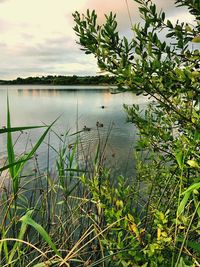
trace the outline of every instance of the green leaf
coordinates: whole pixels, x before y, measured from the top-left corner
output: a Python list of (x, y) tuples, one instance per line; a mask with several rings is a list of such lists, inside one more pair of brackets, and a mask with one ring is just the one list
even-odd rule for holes
[(147, 56), (147, 52), (145, 51), (142, 56), (144, 60)]
[(136, 47), (135, 50), (136, 54), (141, 55), (141, 51), (139, 47)]
[(169, 38), (175, 35), (175, 33), (173, 32), (169, 33), (165, 36), (168, 38)]
[(188, 193), (190, 193), (194, 190), (196, 190), (200, 188), (200, 181), (199, 183), (195, 183), (190, 186), (188, 186), (190, 187), (181, 194), (184, 195)]
[(26, 224), (32, 226), (43, 238), (48, 244), (51, 248), (56, 254), (56, 255), (60, 256), (60, 254), (55, 245), (52, 241), (50, 237), (43, 227), (34, 221), (31, 217), (32, 212), (30, 211), (29, 211), (19, 220), (22, 221), (23, 225), (24, 228)]
[(197, 213), (200, 219), (200, 208), (198, 198), (195, 194), (193, 194), (193, 198), (196, 210), (197, 210)]
[[(17, 249), (19, 250), (19, 249), (22, 244), (21, 242), (16, 241), (11, 251), (8, 262), (11, 263), (12, 260), (15, 254)], [(23, 240), (25, 232), (26, 232), (27, 228), (27, 224), (24, 222), (22, 222), (22, 223), (18, 237), (19, 240)], [(27, 212), (27, 216), (31, 216), (31, 215), (33, 212), (33, 210), (31, 210)]]
[(176, 151), (175, 156), (175, 157), (180, 169), (184, 168), (183, 167), (183, 163), (184, 159), (183, 152), (181, 151)]
[(200, 244), (196, 242), (191, 241), (187, 241), (187, 245), (198, 253), (199, 256), (200, 254)]
[(181, 257), (179, 262), (178, 265), (175, 266), (179, 267), (193, 267), (193, 265), (186, 265), (182, 257)]
[(173, 26), (170, 20), (167, 20), (167, 26), (172, 29), (173, 29)]
[(184, 210), (190, 196), (191, 192), (187, 192), (187, 194), (186, 192), (182, 200), (179, 205), (178, 209), (177, 210), (177, 216), (180, 216), (181, 214)]
[(124, 37), (123, 40), (124, 40), (124, 44), (126, 52), (128, 55), (129, 49), (129, 44), (127, 38)]
[(165, 19), (165, 13), (163, 11), (161, 16), (162, 20), (163, 22)]
[[(187, 246), (188, 246), (193, 249), (200, 255), (200, 244), (196, 242), (188, 240), (187, 241)], [(177, 242), (183, 242), (184, 240), (184, 238), (182, 237), (178, 237), (177, 240)]]

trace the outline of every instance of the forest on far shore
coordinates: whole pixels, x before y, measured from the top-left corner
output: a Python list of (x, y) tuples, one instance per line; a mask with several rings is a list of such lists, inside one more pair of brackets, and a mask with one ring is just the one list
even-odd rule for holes
[(47, 75), (49, 76), (35, 77), (22, 78), (18, 77), (17, 79), (11, 80), (0, 80), (0, 85), (10, 85), (21, 84), (19, 85), (26, 84), (33, 84), (42, 85), (40, 84), (49, 85), (111, 85), (116, 84), (116, 78), (113, 76), (104, 75), (90, 76), (75, 76), (77, 75), (69, 76), (64, 76), (58, 75), (60, 76)]

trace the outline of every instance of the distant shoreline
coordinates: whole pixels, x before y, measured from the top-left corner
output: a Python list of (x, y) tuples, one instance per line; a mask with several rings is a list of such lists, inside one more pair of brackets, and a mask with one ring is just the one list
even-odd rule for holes
[(42, 86), (40, 85), (55, 86), (68, 86), (72, 85), (77, 86), (87, 86), (94, 85), (98, 86), (102, 85), (103, 86), (116, 85), (116, 80), (115, 76), (102, 75), (92, 76), (75, 76), (77, 75), (69, 76), (60, 76), (62, 75), (57, 76), (47, 75), (49, 76), (36, 77), (32, 77), (22, 78), (18, 77), (17, 79), (11, 80), (0, 80), (0, 85), (37, 85)]
[(78, 86), (82, 87), (80, 86), (86, 87), (86, 86), (90, 87), (94, 86), (103, 87), (117, 87), (117, 85), (115, 84), (16, 84), (12, 83), (14, 84), (9, 83), (9, 84), (4, 83), (0, 83), (0, 86), (45, 86), (43, 87), (48, 86), (52, 86), (50, 87), (56, 86), (54, 87), (59, 86)]

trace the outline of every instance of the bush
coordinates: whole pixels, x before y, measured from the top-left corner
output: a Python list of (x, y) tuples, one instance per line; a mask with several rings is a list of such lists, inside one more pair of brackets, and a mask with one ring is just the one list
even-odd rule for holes
[[(91, 53), (96, 57), (99, 68), (116, 76), (119, 87), (141, 94), (145, 94), (155, 100), (145, 112), (141, 112), (138, 106), (125, 106), (129, 121), (133, 122), (139, 128), (139, 139), (136, 150), (137, 160), (137, 172), (138, 180), (142, 183), (146, 182), (147, 192), (145, 196), (146, 200), (144, 211), (139, 215), (125, 200), (125, 196), (117, 200), (118, 207), (105, 199), (101, 201), (105, 211), (105, 220), (110, 223), (124, 216), (128, 219), (129, 213), (131, 220), (127, 219), (107, 236), (106, 247), (114, 247), (114, 251), (117, 252), (117, 266), (187, 266), (199, 266), (200, 252), (199, 240), (200, 214), (199, 190), (200, 186), (200, 97), (200, 50), (192, 48), (192, 42), (196, 42), (198, 47), (200, 32), (200, 4), (198, 0), (175, 0), (176, 8), (185, 6), (194, 17), (194, 25), (178, 21), (174, 23), (167, 19), (163, 10), (159, 11), (154, 3), (150, 0), (135, 0), (139, 5), (139, 11), (143, 22), (132, 27), (134, 38), (129, 42), (126, 37), (120, 38), (117, 28), (116, 14), (111, 13), (105, 16), (105, 22), (102, 26), (97, 24), (97, 14), (88, 10), (86, 14), (81, 16), (77, 11), (73, 14), (76, 24), (74, 29), (79, 39), (79, 43), (87, 55)], [(165, 35), (165, 41), (159, 37), (162, 31)]]

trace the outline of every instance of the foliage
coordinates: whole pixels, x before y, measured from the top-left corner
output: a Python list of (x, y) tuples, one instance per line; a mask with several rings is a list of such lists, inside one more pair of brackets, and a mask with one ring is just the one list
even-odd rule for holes
[[(7, 152), (8, 164), (0, 168), (1, 174), (0, 194), (1, 198), (0, 233), (0, 265), (3, 266), (60, 266), (66, 266), (83, 264), (91, 259), (91, 250), (90, 245), (98, 234), (88, 212), (83, 213), (91, 208), (90, 199), (87, 199), (87, 191), (83, 192), (83, 188), (79, 187), (80, 181), (79, 174), (86, 171), (81, 170), (77, 167), (76, 158), (77, 148), (76, 143), (66, 145), (68, 133), (63, 136), (59, 136), (55, 133), (60, 141), (60, 146), (58, 150), (49, 144), (48, 151), (51, 147), (57, 155), (56, 167), (55, 168), (56, 173), (49, 173), (48, 167), (43, 174), (38, 167), (35, 153), (50, 131), (55, 122), (48, 126), (40, 138), (32, 148), (30, 152), (25, 152), (18, 158), (14, 152), (15, 140), (13, 141), (12, 132), (18, 132), (41, 127), (42, 126), (14, 127), (11, 126), (11, 118), (8, 102), (7, 115), (7, 127), (0, 130), (0, 134), (7, 134)], [(25, 164), (29, 161), (35, 165), (35, 171), (30, 171), (30, 175), (25, 175), (23, 171)], [(88, 243), (87, 247), (84, 243), (84, 241)]]
[(0, 80), (0, 84), (5, 85), (13, 85), (17, 84), (21, 85), (23, 84), (28, 85), (26, 84), (37, 85), (99, 85), (116, 84), (115, 77), (111, 77), (107, 75), (89, 76), (79, 76), (75, 75), (71, 76), (63, 76), (59, 75), (57, 76), (47, 75), (49, 76), (35, 77), (22, 78), (18, 77), (17, 79), (13, 80), (5, 81), (7, 80)]
[[(112, 179), (110, 174), (112, 170), (107, 169), (104, 160), (104, 150), (106, 145), (99, 140), (93, 162), (79, 162), (77, 158), (81, 158), (79, 146), (81, 142), (81, 130), (73, 143), (67, 141), (68, 134), (59, 137), (52, 129), (53, 124), (49, 126), (29, 152), (17, 157), (14, 148), (15, 144), (12, 133), (37, 128), (39, 126), (25, 127), (11, 127), (9, 104), (7, 111), (7, 127), (0, 130), (0, 134), (7, 134), (7, 151), (8, 165), (0, 167), (1, 179), (11, 180), (11, 188), (1, 180), (0, 251), (0, 266), (33, 266), (37, 267), (50, 266), (128, 266), (159, 267), (174, 266), (178, 267), (189, 266), (200, 266), (200, 247), (199, 243), (200, 223), (200, 204), (199, 200), (200, 178), (199, 172), (200, 166), (200, 138), (199, 67), (200, 61), (199, 50), (192, 48), (192, 41), (199, 46), (199, 20), (200, 8), (198, 0), (177, 0), (175, 5), (188, 7), (189, 12), (195, 16), (194, 25), (179, 22), (173, 23), (166, 19), (163, 11), (158, 11), (154, 3), (148, 0), (135, 0), (138, 4), (143, 23), (133, 26), (134, 39), (121, 38), (117, 30), (117, 23), (115, 14), (107, 15), (105, 25), (97, 25), (97, 14), (93, 11), (81, 16), (77, 11), (74, 15), (76, 25), (74, 29), (80, 38), (80, 43), (84, 51), (95, 55), (101, 69), (111, 72), (121, 88), (146, 94), (154, 99), (147, 109), (141, 111), (137, 105), (125, 106), (128, 121), (136, 124), (139, 130), (138, 141), (134, 151), (136, 166), (133, 181), (120, 176)], [(60, 142), (58, 150), (47, 141), (47, 155), (52, 148), (56, 154), (55, 173), (51, 173), (48, 165), (44, 173), (39, 170), (35, 153), (47, 134), (56, 134)], [(36, 165), (35, 171), (24, 177), (23, 170), (26, 162), (31, 160)], [(10, 171), (8, 177), (2, 177), (6, 170)], [(167, 36), (164, 41), (161, 37), (161, 31)]]
[[(104, 25), (98, 25), (95, 11), (89, 12), (81, 16), (77, 11), (73, 14), (76, 25), (74, 29), (79, 39), (79, 43), (86, 54), (93, 54), (97, 59), (98, 65), (102, 70), (107, 71), (115, 75), (119, 85), (129, 90), (148, 95), (155, 100), (146, 111), (140, 111), (138, 106), (125, 106), (129, 121), (135, 123), (139, 130), (139, 139), (136, 149), (141, 152), (142, 158), (137, 163), (137, 173), (142, 181), (148, 181), (149, 192), (145, 216), (147, 221), (153, 213), (162, 216), (165, 223), (160, 223), (158, 219), (150, 219), (150, 236), (145, 248), (136, 248), (136, 250), (145, 253), (146, 257), (142, 256), (139, 266), (161, 266), (163, 259), (163, 266), (187, 266), (185, 264), (199, 261), (198, 247), (192, 246), (190, 242), (199, 244), (200, 211), (199, 200), (200, 140), (200, 50), (193, 47), (192, 43), (197, 43), (194, 47), (199, 47), (200, 25), (200, 4), (198, 0), (175, 0), (176, 7), (186, 6), (189, 13), (194, 16), (193, 25), (183, 22), (172, 23), (166, 16), (164, 11), (159, 11), (152, 0), (135, 0), (139, 5), (139, 11), (143, 22), (133, 25), (132, 29), (134, 37), (129, 41), (126, 37), (121, 38), (117, 28), (116, 16), (112, 12), (106, 16)], [(118, 262), (118, 266), (129, 266), (126, 258), (124, 264), (124, 253), (121, 253)], [(110, 210), (109, 206), (105, 208), (105, 214), (117, 216), (118, 212)], [(117, 238), (116, 249), (121, 250), (121, 239)], [(133, 255), (130, 264), (137, 261), (137, 256)], [(157, 228), (157, 241), (152, 237)], [(161, 237), (168, 241), (159, 242)], [(112, 243), (113, 239), (109, 237), (107, 241)], [(124, 247), (126, 247), (126, 240), (122, 241)], [(130, 213), (130, 208), (127, 209), (126, 213)], [(161, 38), (164, 33), (165, 39)]]

